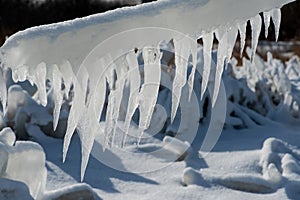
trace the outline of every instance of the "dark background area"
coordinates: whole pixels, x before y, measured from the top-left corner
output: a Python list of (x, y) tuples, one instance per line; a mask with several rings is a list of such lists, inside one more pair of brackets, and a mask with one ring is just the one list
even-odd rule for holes
[[(107, 2), (99, 0), (46, 0), (45, 3), (36, 4), (31, 1), (33, 0), (0, 0), (0, 46), (4, 43), (6, 35), (7, 37), (18, 31), (34, 26), (58, 22), (73, 19), (107, 11), (124, 6), (128, 6), (131, 5), (130, 1), (123, 1), (123, 3), (117, 2)], [(285, 6), (282, 10), (282, 23), (280, 36), (279, 40), (300, 40), (300, 1), (297, 1)], [(274, 31), (270, 31), (269, 40), (275, 40)], [(148, 2), (152, 0), (145, 0), (142, 2)], [(264, 39), (263, 35), (261, 39)]]

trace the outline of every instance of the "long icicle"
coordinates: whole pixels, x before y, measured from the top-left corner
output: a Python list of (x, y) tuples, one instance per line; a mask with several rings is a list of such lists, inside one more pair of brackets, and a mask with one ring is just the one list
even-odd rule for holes
[(276, 9), (271, 10), (271, 14), (272, 20), (274, 24), (275, 28), (275, 32), (276, 42), (278, 41), (280, 28), (281, 20), (281, 10), (278, 8), (274, 8)]
[(260, 34), (262, 25), (262, 20), (260, 15), (259, 15), (255, 16), (256, 17), (250, 19), (250, 21), (252, 32), (252, 40), (251, 44), (252, 50), (251, 57), (251, 61), (253, 61), (255, 56)]
[(220, 30), (215, 33), (217, 33), (216, 35), (219, 42), (217, 57), (217, 67), (215, 76), (214, 89), (212, 101), (212, 105), (214, 108), (215, 103), (216, 103), (219, 92), (222, 76), (224, 69), (224, 62), (226, 58), (228, 51), (228, 32), (225, 28), (224, 30)]
[(129, 77), (128, 79), (130, 83), (130, 92), (128, 104), (125, 121), (124, 126), (125, 127), (124, 134), (122, 140), (122, 146), (124, 146), (126, 142), (126, 138), (128, 134), (129, 129), (131, 120), (134, 114), (134, 113), (138, 107), (139, 103), (139, 93), (141, 81), (139, 69), (139, 66), (136, 54), (132, 51), (131, 53), (130, 51), (126, 57), (129, 67)]
[(145, 130), (148, 129), (157, 100), (160, 85), (161, 77), (161, 62), (162, 54), (159, 49), (159, 47), (143, 47), (144, 70), (144, 83), (141, 89), (140, 96), (140, 101), (139, 103), (140, 107), (139, 132), (138, 145), (142, 139), (142, 135)]
[(209, 33), (203, 35), (203, 50), (204, 64), (202, 78), (201, 95), (201, 99), (202, 101), (205, 91), (206, 91), (209, 80), (211, 67), (211, 61), (212, 57), (211, 57), (214, 35), (213, 31)]
[(171, 122), (173, 122), (175, 118), (176, 114), (179, 104), (182, 91), (182, 89), (186, 83), (187, 76), (188, 58), (189, 60), (190, 50), (191, 49), (189, 40), (190, 40), (186, 35), (185, 37), (180, 39), (174, 38), (175, 59), (176, 70), (175, 71), (175, 77), (173, 82), (172, 95), (172, 105), (171, 118)]
[(264, 21), (265, 33), (265, 38), (269, 37), (268, 36), (269, 31), (268, 31), (269, 29), (271, 17), (271, 12), (269, 11), (265, 11), (267, 12), (263, 12)]
[(58, 65), (53, 65), (52, 68), (52, 79), (53, 89), (54, 103), (53, 120), (53, 127), (54, 131), (56, 130), (58, 123), (60, 114), (61, 106), (63, 102), (63, 95), (61, 90), (62, 80), (62, 76), (57, 66)]
[(246, 40), (246, 34), (247, 22), (248, 21), (244, 22), (238, 24), (238, 28), (240, 36), (240, 57), (242, 57), (245, 46)]
[(194, 86), (194, 82), (195, 74), (197, 66), (197, 58), (198, 60), (197, 53), (197, 48), (198, 44), (196, 39), (190, 39), (190, 43), (192, 59), (192, 64), (193, 64), (191, 73), (190, 74), (188, 81), (189, 89), (189, 100), (190, 102)]

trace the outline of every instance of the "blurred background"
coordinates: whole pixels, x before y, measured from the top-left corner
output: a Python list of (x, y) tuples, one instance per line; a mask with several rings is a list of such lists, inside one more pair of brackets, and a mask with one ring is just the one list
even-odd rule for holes
[[(4, 43), (6, 38), (18, 31), (23, 30), (30, 27), (69, 20), (94, 14), (103, 12), (125, 6), (130, 6), (153, 1), (151, 0), (0, 0), (0, 46)], [(296, 1), (283, 7), (282, 12), (282, 23), (279, 41), (284, 41), (276, 44), (272, 41), (275, 39), (273, 25), (270, 29), (270, 34), (267, 40), (263, 37), (264, 30), (262, 30), (261, 41), (258, 48), (258, 54), (265, 58), (266, 51), (271, 51), (274, 55), (282, 60), (285, 60), (292, 56), (292, 54), (300, 55), (300, 29), (300, 1)], [(248, 43), (249, 45), (251, 37), (249, 29)]]

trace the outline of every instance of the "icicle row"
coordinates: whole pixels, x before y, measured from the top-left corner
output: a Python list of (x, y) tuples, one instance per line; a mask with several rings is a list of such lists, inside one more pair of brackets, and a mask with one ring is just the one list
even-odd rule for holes
[[(77, 79), (73, 73), (71, 64), (67, 61), (58, 68), (55, 64), (52, 68), (52, 74), (50, 77), (52, 83), (55, 102), (53, 117), (53, 128), (56, 129), (58, 123), (61, 106), (63, 99), (63, 95), (61, 91), (61, 85), (64, 84), (65, 88), (65, 94), (67, 99), (72, 83), (74, 87), (74, 95), (68, 121), (67, 129), (64, 142), (63, 161), (65, 161), (67, 152), (73, 133), (77, 129), (81, 142), (82, 147), (81, 180), (83, 179), (94, 140), (98, 123), (103, 110), (106, 96), (107, 82), (109, 87), (110, 93), (108, 97), (108, 104), (105, 122), (105, 139), (103, 147), (106, 148), (108, 144), (112, 145), (115, 137), (121, 102), (123, 95), (123, 88), (127, 79), (126, 73), (130, 82), (130, 93), (125, 122), (125, 132), (122, 141), (122, 145), (125, 144), (131, 120), (135, 111), (139, 105), (140, 113), (139, 126), (140, 132), (138, 143), (140, 142), (143, 132), (148, 129), (157, 99), (161, 78), (161, 56), (160, 49), (146, 47), (143, 49), (144, 67), (144, 83), (140, 91), (141, 80), (137, 58), (134, 52), (131, 52), (126, 55), (126, 62), (128, 63), (130, 71), (123, 70), (124, 63), (117, 67), (111, 57), (106, 57), (105, 60), (101, 59), (94, 64), (100, 67), (92, 67), (96, 74), (101, 74), (104, 66), (109, 66), (110, 74), (106, 74), (98, 80), (91, 78), (85, 68), (80, 69)], [(173, 87), (171, 121), (175, 118), (183, 88), (187, 81), (187, 71), (189, 56), (192, 55), (192, 59), (193, 65), (191, 73), (188, 78), (189, 90), (189, 100), (192, 93), (197, 62), (197, 43), (189, 38), (185, 37), (180, 40), (174, 39), (176, 72)], [(240, 32), (241, 46), (241, 56), (245, 46), (246, 30), (247, 22), (243, 22), (229, 28), (223, 29), (220, 28), (215, 31), (216, 36), (219, 42), (213, 94), (212, 104), (215, 105), (219, 91), (224, 65), (231, 57), (238, 31)], [(24, 66), (18, 69), (14, 76), (16, 80), (24, 80), (27, 78), (38, 87), (38, 98), (44, 107), (47, 103), (47, 97), (45, 84), (47, 71), (45, 63), (40, 63), (33, 72), (28, 72), (28, 67)], [(208, 86), (212, 61), (211, 54), (214, 36), (214, 32), (210, 32), (203, 35), (203, 49), (204, 65), (202, 79), (201, 100)], [(269, 12), (264, 12), (265, 35), (267, 38), (271, 17), (275, 26), (276, 41), (278, 39), (281, 16), (280, 9), (275, 9)], [(251, 60), (253, 60), (257, 46), (262, 23), (261, 17), (258, 15), (250, 20), (252, 31), (252, 44)], [(6, 91), (5, 84), (0, 83), (0, 96), (3, 107), (5, 107), (6, 98), (4, 90)], [(87, 97), (88, 81), (91, 81), (92, 89)], [(4, 82), (3, 71), (0, 75), (0, 82)]]

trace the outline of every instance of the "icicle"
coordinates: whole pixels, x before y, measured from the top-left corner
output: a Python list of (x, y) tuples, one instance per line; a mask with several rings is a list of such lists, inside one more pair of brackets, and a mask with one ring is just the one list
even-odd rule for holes
[[(95, 109), (95, 113), (97, 122), (99, 122), (102, 114), (105, 101), (106, 95), (106, 78), (107, 77), (103, 76), (97, 81), (94, 91), (92, 101), (93, 105)], [(102, 59), (97, 63), (96, 64), (98, 69), (104, 68), (105, 66), (105, 64), (103, 59)]]
[(211, 65), (211, 56), (212, 48), (213, 44), (214, 34), (215, 33), (211, 32), (207, 34), (204, 34), (203, 37), (203, 50), (204, 64), (202, 78), (201, 98), (202, 101), (202, 99), (207, 87), (209, 80)]
[(260, 15), (259, 15), (255, 16), (256, 17), (250, 19), (250, 21), (252, 32), (252, 40), (251, 44), (252, 50), (251, 61), (253, 61), (255, 56), (258, 43), (260, 32), (261, 32), (262, 20)]
[(98, 122), (93, 119), (90, 114), (94, 112), (94, 108), (92, 104), (91, 104), (86, 108), (85, 106), (83, 111), (82, 109), (83, 113), (78, 123), (77, 131), (80, 138), (81, 144), (81, 151), (82, 155), (81, 166), (81, 181), (83, 181), (83, 180), (88, 162), (93, 145), (94, 144), (95, 134), (97, 130)]
[(264, 21), (265, 31), (265, 38), (269, 37), (268, 36), (268, 30), (270, 25), (271, 13), (270, 11), (265, 11), (267, 12), (263, 12)]
[(77, 127), (78, 124), (81, 117), (84, 113), (85, 107), (85, 102), (88, 78), (88, 74), (86, 70), (82, 67), (78, 75), (77, 79), (73, 73), (72, 77), (73, 76), (74, 94), (72, 105), (70, 111), (68, 120), (67, 129), (64, 139), (63, 154), (63, 162), (65, 162), (66, 156), (71, 139), (74, 132)]
[(59, 120), (61, 106), (63, 101), (63, 95), (61, 90), (62, 80), (62, 76), (57, 66), (58, 65), (53, 65), (52, 68), (52, 82), (53, 88), (54, 104), (53, 121), (53, 128), (55, 131)]
[(116, 134), (117, 122), (118, 121), (121, 104), (122, 99), (123, 95), (125, 82), (127, 78), (127, 63), (124, 56), (122, 56), (126, 53), (122, 53), (119, 55), (123, 55), (117, 60), (116, 66), (117, 64), (116, 70), (117, 80), (116, 84), (115, 101), (115, 105), (113, 109), (112, 117), (113, 121), (113, 133), (111, 143), (112, 144), (114, 143), (114, 139)]
[(215, 79), (214, 85), (214, 89), (212, 101), (212, 105), (214, 106), (216, 102), (219, 92), (222, 76), (224, 69), (224, 62), (228, 53), (228, 32), (223, 30), (217, 30), (216, 35), (219, 42), (217, 57), (217, 65)]
[(29, 69), (29, 67), (24, 65), (25, 66), (21, 66), (17, 68), (17, 69), (13, 71), (13, 76), (12, 76), (14, 81), (16, 82), (20, 82), (18, 81), (22, 82), (26, 80), (28, 75)]
[(238, 33), (238, 28), (234, 26), (230, 28), (229, 29), (227, 35), (228, 39), (227, 37), (227, 43), (228, 45), (227, 50), (227, 54), (226, 58), (229, 59), (226, 61), (230, 61), (229, 60), (232, 56), (233, 49), (236, 42), (236, 40)]
[(108, 98), (108, 102), (106, 115), (105, 124), (105, 139), (103, 149), (104, 150), (106, 149), (109, 144), (111, 146), (113, 130), (114, 129), (113, 124), (113, 111), (115, 104), (116, 99), (115, 90), (110, 90), (110, 93)]
[(47, 105), (47, 101), (46, 84), (46, 75), (47, 71), (46, 67), (46, 63), (42, 62), (37, 66), (35, 76), (35, 82), (38, 89), (38, 95), (41, 105), (45, 106)]
[(107, 80), (110, 92), (108, 96), (108, 102), (106, 115), (105, 124), (105, 138), (103, 148), (104, 151), (106, 149), (108, 145), (111, 145), (113, 132), (114, 130), (114, 124), (113, 126), (114, 121), (113, 116), (114, 118), (114, 111), (116, 104), (116, 70), (115, 72), (116, 67), (114, 62), (111, 56), (110, 55), (106, 57), (105, 64), (108, 68), (107, 76)]
[(3, 110), (3, 115), (7, 114), (6, 113), (7, 99), (7, 90), (6, 81), (4, 77), (4, 70), (2, 67), (0, 70), (0, 98)]
[(61, 68), (59, 68), (63, 78), (65, 89), (64, 89), (67, 100), (69, 97), (69, 93), (73, 79), (72, 75), (74, 74), (73, 69), (72, 71), (72, 67), (69, 61), (65, 61), (60, 67)]
[(86, 106), (82, 106), (82, 114), (78, 122), (77, 131), (80, 138), (82, 148), (81, 175), (81, 181), (83, 181), (84, 176), (90, 155), (94, 142), (96, 134), (98, 130), (98, 126), (106, 96), (106, 81), (105, 76), (102, 76), (103, 70), (105, 68), (104, 59), (100, 59), (95, 62), (88, 63), (89, 69), (94, 69), (91, 71), (95, 74), (89, 74), (88, 78), (87, 75), (88, 71), (83, 70), (83, 80), (82, 84), (85, 89), (87, 87), (87, 83), (89, 80), (89, 85), (88, 89), (89, 89), (88, 95), (85, 99), (86, 99)]
[(276, 42), (278, 41), (280, 28), (281, 20), (281, 10), (278, 8), (271, 10), (271, 14), (272, 20), (274, 24), (275, 28), (275, 32)]
[(193, 63), (191, 64), (193, 64), (191, 73), (188, 80), (189, 90), (189, 101), (191, 100), (192, 92), (194, 87), (194, 83), (195, 73), (197, 65), (197, 46), (198, 44), (196, 38), (195, 40), (191, 39), (190, 38), (190, 43), (192, 58)]
[(247, 21), (245, 22), (241, 22), (243, 23), (238, 24), (238, 28), (240, 36), (241, 49), (240, 50), (240, 57), (242, 57), (245, 46), (246, 38), (246, 33)]
[(128, 80), (130, 81), (130, 92), (127, 110), (126, 114), (125, 123), (124, 128), (125, 126), (125, 132), (123, 136), (122, 142), (122, 146), (124, 146), (126, 141), (126, 137), (127, 137), (130, 125), (130, 123), (135, 111), (137, 108), (139, 104), (139, 95), (140, 83), (141, 85), (139, 66), (136, 54), (134, 52), (130, 52), (126, 57), (129, 67), (129, 76)]
[(140, 135), (138, 141), (138, 145), (143, 133), (149, 126), (150, 122), (156, 103), (160, 85), (161, 75), (161, 60), (162, 54), (159, 49), (159, 47), (155, 48), (156, 47), (143, 47), (144, 70), (144, 83), (141, 89), (140, 96), (140, 103), (139, 101), (140, 109), (140, 116), (139, 123)]
[(182, 89), (186, 83), (187, 72), (188, 62), (191, 47), (190, 44), (188, 36), (183, 38), (179, 40), (178, 41), (175, 37), (174, 41), (175, 59), (176, 70), (175, 71), (175, 77), (173, 82), (172, 97), (172, 104), (171, 119), (172, 123), (174, 119), (179, 105)]

